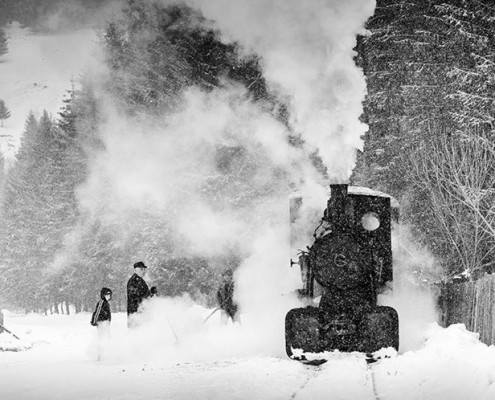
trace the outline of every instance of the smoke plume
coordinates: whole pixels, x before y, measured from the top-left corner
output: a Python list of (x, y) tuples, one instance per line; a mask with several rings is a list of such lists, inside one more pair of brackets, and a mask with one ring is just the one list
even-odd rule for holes
[[(302, 194), (319, 200), (307, 203), (295, 225), (307, 231), (325, 205), (328, 181), (315, 167), (310, 155), (319, 154), (332, 182), (346, 181), (354, 164), (354, 156), (366, 128), (359, 120), (365, 91), (364, 75), (353, 62), (356, 34), (364, 32), (363, 24), (375, 9), (373, 0), (317, 0), (309, 2), (290, 0), (185, 0), (186, 4), (197, 9), (206, 17), (225, 43), (236, 43), (248, 54), (258, 55), (271, 93), (289, 106), (289, 127), (276, 119), (248, 96), (245, 88), (226, 82), (219, 88), (207, 93), (192, 87), (184, 93), (181, 107), (175, 113), (152, 120), (134, 119), (122, 116), (109, 98), (106, 113), (108, 117), (102, 135), (106, 151), (96, 157), (91, 167), (89, 180), (79, 191), (80, 204), (86, 218), (103, 220), (125, 227), (132, 226), (132, 214), (142, 209), (154, 217), (165, 220), (177, 239), (175, 245), (183, 255), (215, 256), (233, 248), (243, 260), (235, 275), (236, 295), (243, 321), (242, 326), (226, 328), (233, 335), (229, 341), (223, 333), (202, 337), (218, 350), (239, 336), (250, 353), (283, 354), (284, 314), (299, 303), (291, 292), (300, 286), (299, 270), (289, 268), (289, 196), (294, 187)], [(222, 176), (218, 148), (242, 149), (242, 163), (235, 176)], [(156, 302), (143, 316), (159, 316), (171, 311), (171, 306)], [(297, 147), (288, 144), (288, 134), (300, 136), (304, 145)], [(163, 1), (170, 5), (178, 1)]]
[(327, 168), (330, 180), (339, 182), (347, 180), (353, 167), (355, 150), (361, 146), (361, 138), (367, 127), (358, 120), (362, 112), (362, 103), (366, 90), (363, 73), (355, 64), (353, 58), (356, 35), (364, 33), (364, 23), (373, 12), (375, 4), (374, 0), (353, 0), (344, 2), (337, 0), (319, 0), (308, 2), (293, 0), (253, 0), (248, 2), (241, 0), (186, 0), (188, 4), (199, 8), (206, 18), (211, 19), (225, 41), (238, 43), (249, 53), (255, 53), (261, 57), (265, 76), (272, 90), (285, 99), (289, 99), (291, 128), (305, 139), (308, 152), (318, 152)]

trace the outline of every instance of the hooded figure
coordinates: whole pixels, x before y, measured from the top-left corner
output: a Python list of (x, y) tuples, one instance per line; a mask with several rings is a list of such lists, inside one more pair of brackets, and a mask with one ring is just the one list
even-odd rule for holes
[(93, 313), (91, 321), (91, 325), (98, 326), (100, 322), (106, 321), (111, 322), (111, 312), (109, 302), (112, 296), (112, 290), (105, 287), (101, 289), (100, 298), (97, 304)]
[(109, 302), (110, 299), (111, 301), (112, 293), (111, 289), (105, 287), (101, 289), (100, 298), (93, 313), (91, 321), (91, 325), (96, 326), (98, 337), (97, 352), (98, 356), (97, 361), (100, 361), (103, 357), (106, 349), (110, 340), (110, 330), (111, 312)]

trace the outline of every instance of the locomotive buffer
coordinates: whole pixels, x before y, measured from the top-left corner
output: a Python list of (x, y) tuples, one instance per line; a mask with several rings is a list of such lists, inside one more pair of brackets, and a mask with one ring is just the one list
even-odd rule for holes
[(331, 195), (319, 227), (324, 226), (325, 230), (317, 235), (313, 244), (300, 256), (299, 260), (305, 288), (300, 292), (310, 297), (314, 295), (314, 280), (323, 287), (323, 293), (318, 307), (311, 306), (289, 310), (285, 319), (286, 350), (289, 357), (303, 361), (319, 357), (315, 353), (335, 351), (372, 353), (382, 348), (392, 347), (399, 350), (398, 314), (394, 308), (377, 305), (377, 295), (387, 282), (392, 281), (391, 218), (395, 210), (391, 208), (391, 197), (371, 191), (354, 191), (345, 184), (330, 185)]

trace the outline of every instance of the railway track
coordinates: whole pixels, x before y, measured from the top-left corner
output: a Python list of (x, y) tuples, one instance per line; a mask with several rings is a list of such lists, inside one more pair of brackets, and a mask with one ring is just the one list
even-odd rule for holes
[(301, 386), (292, 394), (291, 399), (300, 400), (335, 399), (384, 400), (381, 396), (374, 372), (374, 364), (368, 364), (365, 357), (361, 355), (347, 354), (343, 354), (336, 358), (328, 360), (325, 364), (318, 366), (306, 365), (307, 378)]

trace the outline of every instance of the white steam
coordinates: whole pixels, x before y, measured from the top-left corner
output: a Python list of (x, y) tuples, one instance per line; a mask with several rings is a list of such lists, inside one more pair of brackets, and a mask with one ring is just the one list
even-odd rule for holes
[[(185, 0), (186, 4), (199, 9), (226, 42), (237, 42), (249, 54), (258, 54), (270, 91), (289, 105), (290, 130), (301, 136), (305, 145), (301, 148), (288, 146), (288, 128), (251, 100), (245, 89), (226, 82), (221, 88), (206, 93), (191, 87), (183, 96), (182, 107), (173, 114), (153, 121), (131, 119), (121, 116), (109, 100), (107, 113), (108, 117), (102, 136), (106, 151), (98, 155), (91, 167), (88, 182), (78, 191), (81, 207), (88, 221), (97, 219), (122, 227), (123, 235), (132, 223), (133, 215), (141, 211), (166, 222), (176, 237), (177, 251), (184, 255), (218, 256), (227, 249), (235, 249), (244, 259), (235, 274), (236, 294), (242, 316), (242, 325), (212, 328), (213, 332), (206, 335), (199, 316), (185, 318), (196, 309), (182, 299), (177, 303), (170, 299), (158, 299), (148, 304), (143, 315), (148, 327), (162, 327), (157, 331), (147, 331), (148, 339), (140, 343), (150, 351), (139, 350), (139, 354), (152, 353), (163, 344), (164, 315), (174, 314), (175, 324), (184, 325), (182, 332), (192, 332), (181, 340), (199, 354), (206, 344), (215, 350), (210, 355), (217, 358), (222, 351), (232, 355), (235, 347), (237, 352), (282, 354), (284, 346), (284, 315), (298, 304), (291, 292), (301, 286), (298, 268), (290, 269), (289, 196), (295, 186), (302, 195), (318, 199), (305, 205), (295, 225), (307, 233), (314, 222), (315, 210), (320, 214), (325, 205), (327, 185), (312, 163), (310, 154), (319, 152), (332, 182), (347, 180), (354, 163), (354, 156), (366, 127), (359, 121), (365, 90), (364, 76), (353, 61), (356, 35), (363, 32), (364, 21), (373, 13), (374, 0), (331, 1), (255, 0)], [(218, 163), (218, 152), (220, 148), (242, 149), (241, 163), (234, 176), (224, 175)], [(163, 352), (170, 352), (170, 346), (165, 346)]]
[(399, 318), (400, 351), (404, 352), (419, 349), (423, 344), (430, 324), (438, 321), (437, 294), (433, 282), (437, 281), (441, 273), (438, 264), (430, 253), (424, 248), (415, 242), (411, 233), (407, 226), (394, 226), (393, 235), (394, 276), (393, 291), (385, 294), (379, 298), (379, 304), (391, 306), (397, 310)]
[[(205, 17), (214, 21), (214, 27), (219, 28), (224, 41), (239, 43), (247, 52), (260, 55), (265, 77), (271, 89), (290, 102), (290, 125), (305, 141), (309, 152), (318, 151), (328, 169), (331, 180), (340, 182), (348, 179), (353, 167), (355, 150), (361, 147), (361, 138), (367, 127), (358, 120), (362, 113), (362, 103), (366, 90), (363, 72), (355, 65), (353, 48), (356, 44), (356, 35), (364, 33), (364, 23), (374, 12), (375, 0), (314, 0), (310, 1), (290, 0), (185, 0), (188, 4), (200, 8)], [(165, 3), (177, 3), (172, 0), (165, 0)]]
[[(111, 110), (104, 138), (107, 151), (95, 160), (88, 182), (80, 191), (81, 205), (95, 216), (121, 221), (134, 210), (144, 210), (161, 218), (166, 218), (169, 225), (173, 226), (178, 237), (182, 236), (188, 243), (188, 254), (211, 256), (235, 244), (245, 249), (263, 229), (282, 222), (278, 210), (285, 208), (289, 182), (305, 169), (299, 154), (287, 144), (285, 127), (253, 105), (241, 88), (220, 89), (208, 94), (192, 88), (185, 93), (183, 109), (161, 121), (148, 122), (128, 120)], [(224, 178), (218, 168), (218, 151), (220, 147), (243, 149), (245, 156), (236, 180), (223, 182)]]

